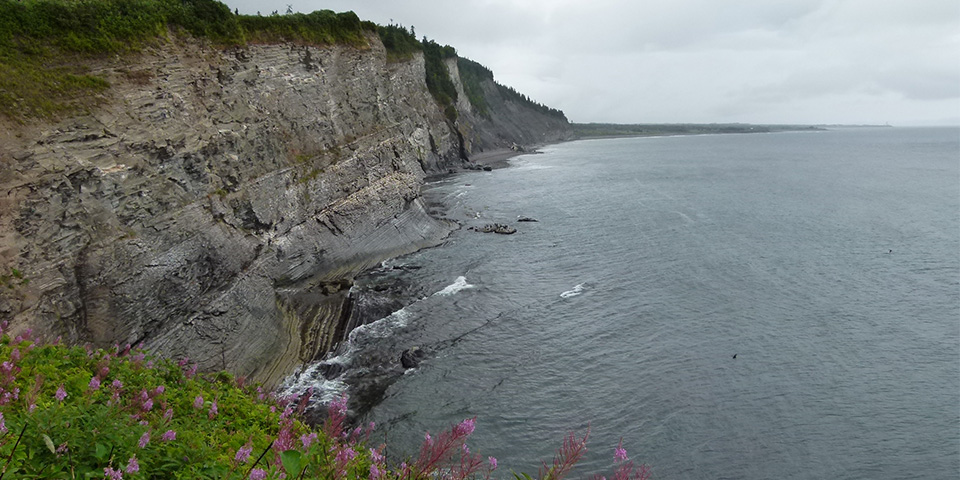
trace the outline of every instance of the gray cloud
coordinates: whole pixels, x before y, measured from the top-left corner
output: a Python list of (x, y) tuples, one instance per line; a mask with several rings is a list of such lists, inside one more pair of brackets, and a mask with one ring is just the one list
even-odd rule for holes
[[(499, 80), (544, 103), (563, 109), (572, 121), (662, 122), (905, 123), (936, 122), (960, 117), (960, 6), (956, 0), (777, 0), (676, 0), (668, 1), (626, 0), (458, 0), (386, 0), (348, 1), (290, 0), (295, 10), (352, 10), (365, 19), (416, 26), (417, 33), (457, 47), (459, 53), (489, 66)], [(278, 7), (253, 0), (230, 0), (226, 3), (247, 13), (272, 11)]]

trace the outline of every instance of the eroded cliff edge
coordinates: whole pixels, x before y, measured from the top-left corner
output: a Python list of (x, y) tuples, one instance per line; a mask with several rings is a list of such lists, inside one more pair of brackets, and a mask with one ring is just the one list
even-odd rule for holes
[[(0, 295), (0, 318), (48, 337), (103, 346), (143, 343), (148, 349), (173, 358), (188, 357), (206, 369), (223, 368), (269, 385), (327, 350), (344, 334), (352, 276), (384, 259), (438, 243), (456, 225), (428, 216), (419, 195), (425, 175), (461, 167), (474, 150), (561, 139), (570, 133), (565, 119), (541, 118), (526, 106), (499, 99), (495, 111), (481, 116), (461, 101), (456, 124), (446, 117), (425, 87), (423, 55), (391, 64), (377, 36), (369, 35), (367, 47), (341, 46), (255, 45), (227, 50), (207, 47), (200, 40), (178, 36), (133, 58), (106, 60), (90, 67), (113, 84), (107, 101), (90, 113), (53, 123), (24, 125), (5, 124), (0, 139), (0, 270), (11, 280)], [(462, 91), (455, 68), (450, 76)]]

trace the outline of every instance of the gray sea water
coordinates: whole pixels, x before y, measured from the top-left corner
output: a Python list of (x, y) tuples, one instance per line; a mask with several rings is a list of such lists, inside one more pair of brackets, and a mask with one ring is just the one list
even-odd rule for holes
[[(375, 421), (394, 458), (415, 454), (425, 431), (436, 432), (466, 417), (478, 417), (471, 449), (500, 459), (499, 477), (511, 479), (510, 469), (535, 474), (541, 460), (549, 461), (567, 431), (590, 432), (589, 451), (572, 478), (612, 473), (613, 449), (621, 439), (632, 460), (649, 464), (656, 479), (927, 479), (960, 477), (960, 128), (863, 128), (819, 132), (585, 140), (549, 146), (541, 154), (516, 157), (507, 169), (454, 175), (430, 184), (426, 192), (439, 214), (462, 221), (465, 227), (492, 222), (511, 223), (519, 232), (508, 236), (459, 230), (442, 246), (391, 261), (360, 284), (371, 292), (408, 284), (407, 306), (357, 332), (338, 360), (375, 376), (375, 368), (363, 368), (364, 359), (395, 357), (405, 348), (418, 345), (430, 353), (422, 365), (366, 395), (365, 420)], [(540, 221), (515, 223), (520, 214)]]

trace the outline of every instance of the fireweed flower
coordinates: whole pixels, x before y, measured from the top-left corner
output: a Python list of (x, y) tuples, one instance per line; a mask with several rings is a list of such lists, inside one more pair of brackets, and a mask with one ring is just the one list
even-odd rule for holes
[(115, 470), (109, 467), (104, 467), (104, 474), (105, 478), (112, 480), (122, 480), (122, 470)]
[(162, 435), (161, 439), (164, 441), (174, 441), (176, 438), (176, 432), (173, 430), (168, 430)]
[(63, 384), (61, 384), (58, 388), (55, 394), (55, 398), (60, 402), (61, 402), (68, 396)]
[(5, 420), (1, 411), (0, 413), (0, 433), (4, 434), (8, 432), (8, 430), (5, 424)]
[(382, 474), (376, 463), (372, 463), (370, 466), (370, 474), (369, 478), (372, 480), (378, 480)]
[(466, 419), (464, 420), (454, 428), (454, 433), (460, 436), (468, 436), (472, 434), (475, 428), (475, 424), (476, 420), (474, 417), (470, 419)]
[(495, 457), (489, 456), (488, 459), (490, 466), (490, 470), (496, 470), (497, 466), (497, 460)]
[(95, 377), (92, 377), (88, 385), (89, 389), (94, 391), (99, 389), (101, 384), (100, 380), (97, 376), (93, 376)]
[(114, 379), (112, 383), (112, 387), (117, 390), (122, 389), (122, 385), (123, 386), (121, 381), (117, 379)]
[(266, 471), (258, 468), (254, 468), (256, 469), (251, 470), (248, 478), (251, 480), (264, 480), (267, 475)]
[(204, 401), (202, 396), (198, 395), (195, 399), (193, 405), (194, 408), (199, 409), (203, 407)]
[(125, 472), (129, 474), (135, 473), (139, 471), (139, 466), (138, 461), (135, 455), (128, 460), (127, 468), (126, 466)]
[(614, 457), (615, 462), (621, 462), (626, 461), (628, 457), (626, 450), (622, 446), (622, 438), (615, 450)]
[(303, 445), (303, 448), (308, 449), (312, 444), (312, 443), (316, 441), (318, 437), (316, 433), (305, 434), (301, 436), (301, 441)]
[(141, 449), (146, 447), (150, 440), (150, 436), (149, 431), (143, 434), (140, 438), (138, 442), (138, 445)]
[(155, 394), (158, 395), (163, 394), (165, 390), (165, 387), (162, 385), (158, 385), (155, 390)]
[(218, 411), (217, 402), (215, 399), (212, 403), (210, 408), (208, 412), (208, 417), (211, 419), (218, 415)]
[(143, 404), (142, 409), (145, 411), (149, 411), (152, 409), (153, 403), (152, 399), (147, 399)]
[(252, 444), (248, 443), (240, 448), (237, 452), (234, 459), (238, 464), (242, 464), (247, 462), (252, 452)]

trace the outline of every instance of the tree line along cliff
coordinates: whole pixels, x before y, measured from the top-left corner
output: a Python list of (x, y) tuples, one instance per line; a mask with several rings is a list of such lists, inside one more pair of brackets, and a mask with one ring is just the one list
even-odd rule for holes
[(15, 329), (31, 328), (40, 335), (102, 346), (140, 343), (162, 355), (191, 357), (204, 368), (224, 368), (269, 384), (329, 350), (351, 329), (349, 289), (355, 274), (387, 258), (439, 242), (455, 225), (428, 215), (419, 194), (425, 176), (466, 166), (478, 151), (566, 139), (571, 131), (564, 115), (495, 82), (490, 71), (427, 39), (417, 41), (412, 30), (363, 22), (350, 12), (258, 16), (238, 15), (221, 3), (208, 0), (102, 0), (83, 2), (52, 0), (2, 1), (0, 9), (0, 317)]

